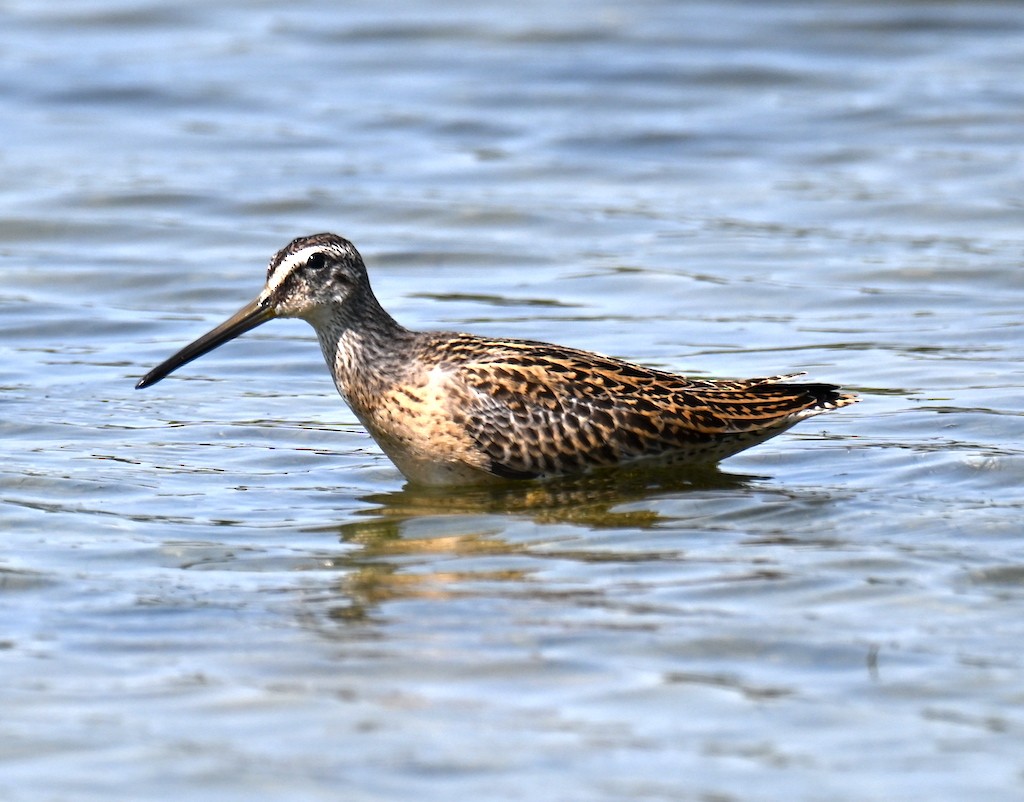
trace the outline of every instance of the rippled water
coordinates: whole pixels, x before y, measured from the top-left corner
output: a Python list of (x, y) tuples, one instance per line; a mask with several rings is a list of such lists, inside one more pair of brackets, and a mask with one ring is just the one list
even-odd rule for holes
[[(1024, 20), (1016, 3), (457, 3), (23, 2), (0, 6), (0, 226), (3, 466), (0, 470), (0, 795), (3, 799), (690, 800), (1019, 799), (1024, 788), (1024, 611), (1021, 219)], [(814, 420), (701, 476), (635, 474), (453, 493), (409, 489), (335, 395), (309, 328), (275, 321), (142, 393), (131, 389), (140, 374), (256, 294), (268, 256), (295, 235), (333, 229), (359, 244), (382, 302), (405, 324), (547, 339), (699, 375), (757, 375), (802, 370), (862, 393), (862, 405)]]

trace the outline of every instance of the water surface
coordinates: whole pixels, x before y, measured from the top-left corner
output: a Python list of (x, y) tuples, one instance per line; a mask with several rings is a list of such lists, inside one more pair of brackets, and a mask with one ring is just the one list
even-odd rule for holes
[[(528, 3), (270, 4), (97, 0), (86, 3), (7, 3), (1, 11), (0, 309), (3, 465), (0, 469), (0, 797), (7, 799), (408, 799), (709, 800), (1020, 799), (1024, 774), (1024, 624), (1021, 201), (1024, 87), (1009, 79), (1024, 60), (1024, 22), (1015, 3)], [(408, 488), (337, 397), (306, 324), (275, 321), (140, 393), (137, 377), (257, 293), (268, 257), (294, 236), (324, 230), (345, 234), (363, 250), (379, 297), (403, 324), (552, 340), (695, 375), (744, 376), (803, 371), (862, 393), (860, 406), (815, 419), (702, 475), (623, 474), (454, 494)]]

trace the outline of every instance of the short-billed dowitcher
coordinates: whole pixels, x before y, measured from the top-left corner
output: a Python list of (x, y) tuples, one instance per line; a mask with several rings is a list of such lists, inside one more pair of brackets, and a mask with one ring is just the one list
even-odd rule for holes
[(313, 326), (339, 393), (387, 455), (413, 484), (444, 485), (545, 477), (646, 460), (697, 465), (714, 463), (782, 432), (804, 418), (853, 403), (858, 399), (827, 383), (784, 383), (796, 375), (737, 380), (693, 379), (589, 352), (535, 341), (483, 337), (462, 333), (406, 330), (382, 308), (371, 289), (362, 257), (350, 242), (331, 233), (298, 238), (271, 258), (264, 290), (236, 314), (149, 372), (136, 386), (148, 387), (197, 357), (275, 317), (302, 318)]

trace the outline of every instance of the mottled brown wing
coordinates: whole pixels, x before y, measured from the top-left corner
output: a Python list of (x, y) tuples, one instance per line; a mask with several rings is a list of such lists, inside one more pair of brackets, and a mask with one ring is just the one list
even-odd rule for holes
[(830, 384), (777, 384), (781, 377), (733, 381), (692, 379), (588, 353), (541, 343), (480, 342), (485, 358), (460, 364), (459, 378), (475, 400), (460, 413), (465, 419), (458, 421), (490, 462), (491, 473), (510, 478), (527, 478), (628, 462), (649, 457), (666, 456), (703, 463), (714, 462), (775, 435), (806, 416), (850, 402)]

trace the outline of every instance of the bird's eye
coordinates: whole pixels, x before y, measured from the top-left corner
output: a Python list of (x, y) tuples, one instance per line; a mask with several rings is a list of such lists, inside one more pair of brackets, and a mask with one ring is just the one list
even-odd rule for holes
[(314, 270), (318, 270), (324, 267), (326, 259), (325, 255), (321, 252), (317, 252), (310, 256), (307, 261), (306, 266)]

